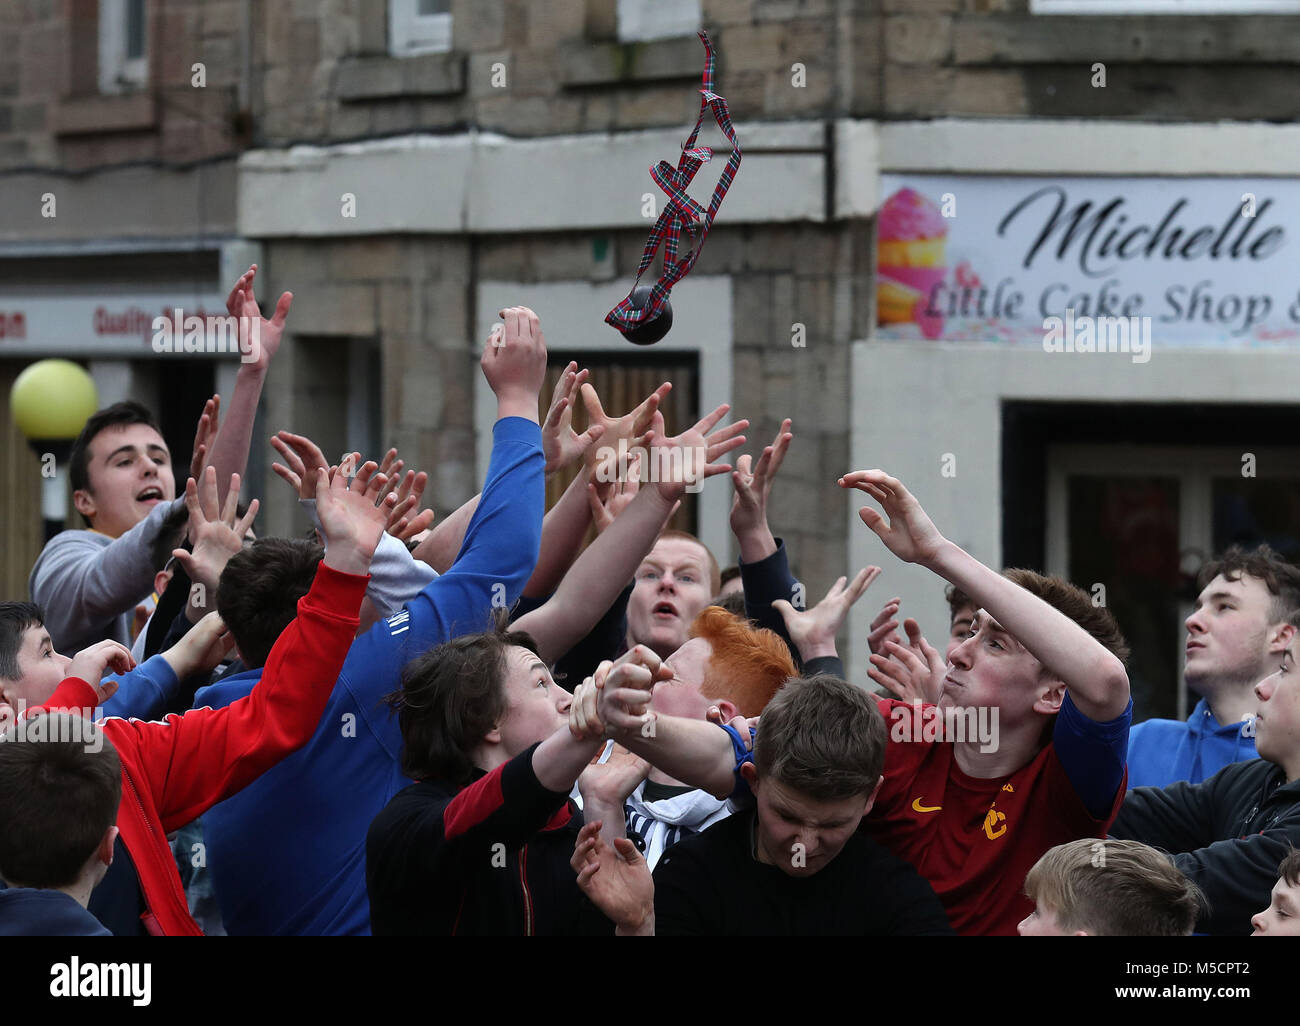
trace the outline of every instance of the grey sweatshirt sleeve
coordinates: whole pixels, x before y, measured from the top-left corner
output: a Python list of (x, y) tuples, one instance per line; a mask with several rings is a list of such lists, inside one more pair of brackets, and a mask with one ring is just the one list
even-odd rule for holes
[[(426, 563), (415, 559), (402, 541), (385, 532), (382, 536), (372, 559), (369, 572), (372, 576), (366, 593), (382, 617), (387, 617), (399, 611), (439, 575)], [(320, 526), (315, 499), (299, 499), (300, 504), (318, 530)]]
[(76, 646), (116, 634), (114, 621), (151, 593), (156, 569), (151, 564), (151, 551), (169, 514), (184, 507), (183, 497), (168, 503), (158, 503), (142, 521), (116, 539), (110, 540), (89, 530), (62, 531), (44, 547), (29, 576), (29, 590), (32, 600), (43, 607), (46, 625), (56, 648), (70, 655)]

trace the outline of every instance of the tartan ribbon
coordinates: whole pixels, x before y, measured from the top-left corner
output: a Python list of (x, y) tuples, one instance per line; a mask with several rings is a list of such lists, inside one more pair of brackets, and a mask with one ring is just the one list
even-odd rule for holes
[[(630, 329), (659, 315), (673, 286), (693, 268), (718, 210), (739, 169), (742, 153), (725, 99), (713, 92), (716, 67), (716, 57), (707, 33), (697, 32), (706, 52), (699, 114), (675, 168), (664, 159), (649, 168), (651, 177), (667, 196), (667, 202), (649, 235), (633, 286), (634, 290), (662, 244), (664, 248), (664, 271), (652, 288), (650, 300), (639, 310), (632, 307), (629, 295), (606, 315), (605, 322), (619, 329)], [(712, 147), (695, 145), (705, 114), (709, 110), (733, 149), (716, 185), (706, 210), (685, 192), (699, 169), (714, 156)], [(693, 238), (693, 248), (683, 258), (678, 258), (679, 239), (683, 229)]]

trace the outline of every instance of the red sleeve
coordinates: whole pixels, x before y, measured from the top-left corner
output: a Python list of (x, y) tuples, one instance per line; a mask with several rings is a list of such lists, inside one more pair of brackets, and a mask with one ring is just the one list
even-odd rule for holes
[(358, 611), (370, 577), (340, 573), (321, 563), (309, 593), (299, 601), (297, 616), (275, 642), (261, 678), (250, 694), (221, 709), (197, 708), (156, 722), (108, 720), (114, 745), (133, 749), (156, 805), (165, 832), (177, 829), (239, 790), (311, 738), (323, 714), (359, 624)]
[(68, 677), (60, 683), (48, 701), (43, 705), (30, 708), (26, 711), (25, 716), (30, 716), (38, 712), (58, 710), (76, 713), (87, 719), (93, 719), (95, 710), (99, 703), (98, 694), (90, 684), (80, 678)]

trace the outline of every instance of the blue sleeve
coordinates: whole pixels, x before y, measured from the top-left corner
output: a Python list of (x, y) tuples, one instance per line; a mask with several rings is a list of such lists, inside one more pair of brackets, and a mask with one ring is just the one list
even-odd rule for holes
[(161, 719), (178, 693), (180, 682), (171, 667), (161, 655), (155, 655), (125, 674), (106, 677), (118, 681), (118, 691), (98, 708), (99, 716), (106, 717), (137, 718), (143, 720)]
[[(387, 736), (388, 710), (380, 704), (383, 696), (399, 687), (401, 670), (411, 660), (455, 636), (487, 629), (494, 607), (508, 609), (518, 599), (535, 566), (539, 554), (544, 503), (543, 456), (539, 424), (522, 418), (499, 419), (494, 427), (494, 442), (488, 476), (456, 561), (447, 573), (434, 579), (399, 612), (375, 625), (352, 644), (339, 681), (354, 695), (360, 713), (381, 740)], [(394, 727), (391, 740), (401, 746)]]
[(751, 564), (739, 563), (745, 600), (746, 616), (761, 628), (770, 629), (783, 639), (790, 651), (797, 669), (802, 669), (802, 659), (787, 631), (783, 616), (771, 606), (773, 601), (783, 599), (802, 609), (805, 603), (795, 603), (797, 583), (789, 568), (787, 555), (782, 539), (777, 539), (777, 550), (768, 557)]
[(1055, 724), (1053, 742), (1057, 757), (1071, 783), (1091, 815), (1101, 820), (1108, 816), (1124, 777), (1133, 704), (1131, 697), (1124, 712), (1113, 720), (1102, 722), (1092, 721), (1076, 708), (1067, 690)]
[(729, 797), (729, 801), (737, 805), (749, 804), (753, 798), (751, 789), (741, 774), (741, 768), (744, 764), (753, 762), (752, 744), (756, 736), (756, 731), (750, 727), (750, 746), (746, 746), (738, 731), (729, 725), (722, 725), (721, 729), (727, 733), (731, 741), (736, 762), (733, 771), (735, 778), (735, 788)]

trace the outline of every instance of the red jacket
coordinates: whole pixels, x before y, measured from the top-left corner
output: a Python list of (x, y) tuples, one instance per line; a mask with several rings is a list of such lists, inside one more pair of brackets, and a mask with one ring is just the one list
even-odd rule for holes
[[(100, 724), (121, 759), (123, 790), (116, 823), (135, 866), (148, 910), (142, 917), (149, 933), (157, 935), (202, 935), (188, 906), (166, 834), (188, 824), (212, 806), (234, 794), (313, 737), (360, 622), (357, 615), (369, 578), (335, 571), (321, 563), (309, 593), (298, 603), (298, 614), (274, 644), (260, 681), (248, 696), (222, 709), (195, 709), (154, 722), (108, 718)], [(71, 676), (63, 681), (43, 709), (85, 710), (98, 704), (95, 691), (85, 681)]]

